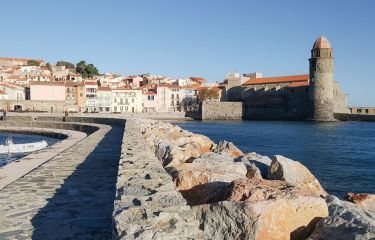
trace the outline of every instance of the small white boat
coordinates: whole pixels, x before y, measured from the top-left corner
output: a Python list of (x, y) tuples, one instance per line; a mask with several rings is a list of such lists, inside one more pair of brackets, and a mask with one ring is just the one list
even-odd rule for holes
[(0, 154), (13, 153), (22, 153), (31, 152), (35, 151), (40, 150), (48, 146), (48, 143), (44, 140), (39, 142), (20, 144), (14, 144), (11, 138), (8, 138), (5, 143), (5, 145), (0, 145)]

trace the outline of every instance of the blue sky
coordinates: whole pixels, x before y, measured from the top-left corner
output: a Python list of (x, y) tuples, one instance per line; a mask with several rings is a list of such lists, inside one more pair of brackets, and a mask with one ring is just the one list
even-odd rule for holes
[(314, 40), (321, 35), (326, 35), (334, 47), (335, 61), (335, 79), (340, 82), (342, 89), (349, 94), (349, 105), (375, 106), (375, 79), (372, 71), (375, 67), (375, 1), (367, 0), (356, 1), (336, 0), (325, 1), (321, 0), (275, 0), (255, 1), (193, 0), (185, 1), (171, 0), (103, 1), (83, 0), (47, 1), (49, 0), (25, 1), (2, 1), (0, 19), (1, 24), (0, 47), (0, 56), (41, 58), (53, 63), (59, 60), (67, 60), (75, 63), (83, 59), (98, 66), (101, 72), (115, 72), (123, 74), (153, 73), (178, 77), (201, 76), (213, 82), (223, 79), (227, 71), (252, 72), (256, 71), (263, 72), (264, 76), (275, 76), (308, 73), (308, 59)]

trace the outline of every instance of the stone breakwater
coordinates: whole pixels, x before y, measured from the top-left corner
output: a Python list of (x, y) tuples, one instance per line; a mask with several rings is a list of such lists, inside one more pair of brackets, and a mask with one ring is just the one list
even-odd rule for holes
[(147, 143), (137, 127), (134, 121), (128, 120), (126, 124), (118, 173), (118, 177), (116, 187), (116, 199), (114, 204), (113, 223), (113, 239), (203, 239), (203, 233), (198, 226), (199, 222), (194, 217), (186, 201), (176, 189), (172, 179), (164, 169)]
[(171, 124), (145, 119), (136, 119), (127, 121), (120, 164), (114, 215), (114, 230), (118, 238), (129, 239), (201, 239), (354, 239), (375, 239), (375, 213), (373, 209), (373, 195), (362, 195), (350, 194), (347, 198), (352, 202), (340, 200), (332, 195), (328, 195), (313, 174), (302, 164), (279, 155), (269, 157), (251, 153), (245, 154), (232, 143), (225, 141), (216, 144), (205, 136), (191, 133)]

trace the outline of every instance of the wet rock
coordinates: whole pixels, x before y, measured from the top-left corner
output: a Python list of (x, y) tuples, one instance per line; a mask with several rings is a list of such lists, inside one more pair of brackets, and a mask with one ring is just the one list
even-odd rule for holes
[(232, 188), (228, 195), (227, 201), (223, 201), (210, 204), (205, 204), (191, 207), (197, 219), (200, 219), (200, 225), (207, 239), (304, 239), (312, 232), (317, 221), (324, 217), (328, 214), (327, 206), (324, 199), (316, 196), (310, 192), (291, 186), (282, 181), (252, 180), (247, 179), (234, 181), (230, 187)]
[[(243, 156), (236, 159), (235, 161), (244, 163), (248, 168), (250, 173), (248, 174), (253, 175), (258, 175), (257, 172), (259, 172), (255, 169), (258, 168), (262, 178), (267, 178), (268, 169), (271, 164), (272, 160), (269, 157), (260, 155), (254, 152), (250, 152), (252, 153), (248, 153)], [(256, 168), (253, 167), (255, 166)]]
[(320, 240), (324, 239), (341, 240), (364, 240), (375, 239), (375, 213), (362, 208), (350, 202), (340, 200), (336, 197), (330, 194), (326, 199), (329, 211), (329, 216), (321, 220), (317, 223), (315, 231), (310, 235), (309, 240)]
[(272, 159), (272, 162), (268, 170), (267, 179), (276, 180), (282, 180), (286, 181), (289, 185), (297, 186), (303, 189), (310, 190), (318, 195), (325, 196), (327, 195), (326, 191), (323, 189), (319, 182), (316, 178), (305, 166), (298, 162), (279, 155), (275, 155)]
[(236, 158), (244, 155), (244, 153), (239, 149), (231, 142), (225, 141), (227, 140), (224, 140), (220, 141), (215, 150), (215, 152), (226, 152), (230, 154), (233, 158)]
[(349, 193), (351, 192), (347, 193), (347, 194), (345, 198), (346, 200), (354, 203), (358, 206), (371, 211), (375, 211), (375, 196), (374, 194), (360, 193), (362, 194)]

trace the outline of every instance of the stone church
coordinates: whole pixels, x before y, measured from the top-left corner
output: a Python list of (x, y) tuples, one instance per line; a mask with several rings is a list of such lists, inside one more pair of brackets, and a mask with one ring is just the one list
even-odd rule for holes
[[(309, 60), (309, 74), (288, 76), (268, 77), (258, 77), (258, 74), (248, 75), (240, 81), (237, 79), (226, 79), (222, 85), (225, 89), (227, 100), (232, 101), (242, 100), (243, 104), (243, 118), (248, 119), (271, 120), (310, 120), (319, 122), (322, 121), (334, 121), (334, 113), (349, 113), (347, 106), (347, 95), (341, 92), (339, 84), (334, 79), (334, 66), (333, 49), (328, 39), (321, 35), (315, 42), (311, 51), (311, 57)], [(234, 80), (238, 84), (232, 84)], [(241, 99), (238, 98), (240, 92)], [(231, 92), (236, 93), (231, 95)]]

